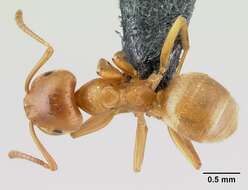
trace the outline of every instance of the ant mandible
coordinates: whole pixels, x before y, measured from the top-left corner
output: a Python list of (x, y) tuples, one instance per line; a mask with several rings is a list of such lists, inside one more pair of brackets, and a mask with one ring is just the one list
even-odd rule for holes
[[(106, 59), (100, 59), (97, 70), (97, 74), (101, 77), (90, 81), (84, 85), (74, 93), (76, 82), (74, 75), (68, 71), (64, 70), (59, 70), (47, 72), (38, 77), (30, 84), (34, 76), (41, 67), (47, 62), (52, 55), (54, 51), (51, 45), (32, 31), (24, 23), (20, 9), (16, 14), (16, 22), (20, 29), (37, 41), (47, 47), (45, 52), (42, 57), (34, 67), (26, 78), (25, 87), (26, 95), (24, 99), (24, 107), (29, 123), (30, 132), (34, 142), (41, 153), (47, 162), (45, 162), (28, 154), (17, 151), (12, 151), (8, 154), (10, 158), (19, 158), (31, 161), (53, 171), (57, 169), (57, 165), (55, 161), (38, 139), (34, 129), (34, 125), (47, 134), (54, 135), (70, 134), (74, 138), (82, 136), (96, 131), (105, 127), (112, 119), (116, 114), (127, 112), (133, 112), (137, 118), (137, 123), (136, 138), (134, 152), (134, 171), (140, 171), (144, 155), (147, 132), (147, 127), (144, 115), (152, 116), (163, 121), (168, 126), (169, 134), (176, 145), (189, 160), (196, 169), (200, 169), (201, 163), (199, 157), (190, 140), (201, 142), (215, 142), (226, 138), (232, 134), (235, 130), (237, 125), (237, 105), (227, 90), (214, 80), (205, 74), (199, 73), (179, 74), (189, 48), (188, 31), (188, 27), (186, 19), (181, 16), (177, 17), (168, 34), (161, 51), (159, 72), (154, 72), (147, 80), (140, 80), (136, 70), (127, 61), (123, 52), (117, 52), (113, 58), (113, 62), (119, 69), (115, 68)], [(183, 52), (174, 77), (170, 82), (168, 87), (156, 93), (156, 89), (168, 68), (170, 55), (175, 41), (180, 36)], [(83, 122), (79, 108), (92, 115), (87, 121)]]

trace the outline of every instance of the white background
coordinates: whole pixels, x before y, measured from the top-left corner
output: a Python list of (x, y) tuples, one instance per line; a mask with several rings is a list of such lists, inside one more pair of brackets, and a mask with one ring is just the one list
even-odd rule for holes
[[(54, 137), (46, 135), (37, 130), (38, 135), (51, 154), (55, 157), (59, 167), (58, 171), (51, 172), (27, 161), (8, 159), (7, 154), (9, 150), (16, 149), (41, 157), (34, 145), (28, 130), (28, 123), (23, 109), (24, 85), (25, 77), (36, 62), (41, 56), (45, 48), (19, 30), (14, 21), (14, 15), (17, 9), (23, 9), (25, 22), (36, 32), (49, 41), (54, 46), (55, 54), (41, 71), (63, 68), (73, 72), (78, 79), (77, 87), (96, 77), (96, 65), (99, 58), (103, 57), (110, 60), (114, 52), (121, 49), (120, 39), (114, 30), (120, 30), (118, 17), (120, 14), (117, 0), (99, 1), (94, 0), (90, 1), (70, 1), (48, 0), (38, 1), (0, 0), (0, 84), (1, 88), (0, 109), (1, 116), (0, 151), (0, 189), (42, 189), (46, 188), (73, 189), (180, 189), (245, 189), (248, 184), (247, 179), (248, 159), (247, 138), (248, 132), (246, 124), (248, 115), (247, 104), (248, 91), (247, 62), (247, 36), (248, 30), (247, 21), (248, 15), (247, 10), (248, 4), (246, 0), (232, 1), (219, 0), (197, 1), (189, 29), (190, 34), (191, 48), (182, 71), (184, 73), (196, 71), (207, 73), (226, 87), (240, 105), (239, 122), (238, 129), (235, 134), (224, 142), (213, 144), (201, 144), (195, 143), (203, 164), (200, 171), (195, 171), (173, 144), (163, 123), (152, 118), (147, 119), (149, 130), (145, 157), (142, 172), (137, 174), (132, 171), (133, 152), (136, 123), (133, 114), (125, 114), (117, 116), (107, 128), (96, 133), (74, 140), (67, 136)], [(206, 176), (202, 175), (202, 171), (240, 171), (242, 175), (236, 176), (236, 184), (209, 184)], [(84, 118), (88, 117), (84, 112)]]

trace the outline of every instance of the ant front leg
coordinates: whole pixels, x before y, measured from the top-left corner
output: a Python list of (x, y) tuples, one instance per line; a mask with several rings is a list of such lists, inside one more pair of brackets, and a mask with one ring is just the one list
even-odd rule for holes
[(126, 59), (123, 51), (118, 51), (120, 52), (115, 53), (113, 59), (112, 59), (115, 65), (120, 69), (127, 75), (131, 76), (133, 78), (137, 78), (138, 76), (138, 74), (134, 67), (129, 63), (128, 63)]
[(152, 88), (155, 90), (159, 84), (163, 77), (165, 72), (168, 70), (169, 66), (169, 61), (170, 55), (172, 51), (176, 40), (179, 34), (180, 36), (181, 42), (183, 50), (183, 53), (179, 61), (179, 65), (177, 67), (176, 73), (179, 74), (183, 64), (186, 56), (189, 49), (189, 45), (188, 28), (187, 20), (183, 17), (179, 16), (174, 23), (171, 28), (167, 36), (163, 46), (162, 49), (160, 57), (160, 65), (159, 72), (157, 73), (152, 74), (148, 79), (148, 80), (151, 84)]
[(148, 130), (144, 116), (144, 113), (136, 113), (137, 121), (136, 138), (134, 152), (134, 171), (136, 172), (140, 172), (144, 156), (145, 148), (147, 133)]
[(178, 148), (191, 163), (194, 167), (194, 168), (199, 169), (201, 165), (201, 162), (199, 157), (193, 145), (190, 140), (186, 139), (186, 138), (179, 134), (169, 127), (168, 126), (169, 133), (173, 141)]
[(109, 79), (122, 80), (123, 78), (123, 76), (121, 72), (110, 64), (108, 61), (102, 58), (103, 59), (100, 59), (98, 64), (97, 67), (97, 74), (101, 77), (105, 79)]
[(71, 133), (72, 138), (77, 138), (82, 136), (85, 135), (92, 133), (101, 129), (107, 126), (109, 123), (113, 118), (116, 113), (115, 109), (110, 111), (106, 112), (96, 115), (91, 116), (85, 123), (83, 123), (81, 127), (78, 131)]

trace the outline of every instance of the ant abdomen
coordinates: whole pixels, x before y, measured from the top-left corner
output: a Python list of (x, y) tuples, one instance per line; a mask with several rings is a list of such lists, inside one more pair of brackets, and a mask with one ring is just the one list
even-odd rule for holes
[(73, 74), (68, 71), (62, 70), (53, 71), (47, 72), (41, 75), (34, 80), (29, 91), (24, 99), (24, 107), (28, 118), (43, 131), (47, 133), (57, 135), (65, 133), (70, 133), (79, 129), (79, 128), (82, 123), (82, 117), (80, 112), (76, 105), (74, 97), (74, 91), (76, 83), (76, 80)]
[(190, 139), (200, 142), (213, 142), (222, 140), (228, 137), (236, 130), (237, 124), (237, 120), (238, 106), (227, 90), (221, 85), (206, 74), (196, 73), (190, 73), (177, 76), (173, 79), (167, 89), (158, 96), (160, 96), (159, 101), (164, 111), (162, 118), (168, 126), (174, 129), (179, 133)]

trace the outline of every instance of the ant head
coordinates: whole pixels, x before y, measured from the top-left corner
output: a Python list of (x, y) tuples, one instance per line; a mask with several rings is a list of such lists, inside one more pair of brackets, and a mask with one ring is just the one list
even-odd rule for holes
[(53, 71), (47, 72), (35, 79), (31, 86), (30, 91), (26, 95), (24, 99), (24, 107), (27, 116), (30, 121), (44, 132), (54, 135), (58, 135), (66, 133), (70, 133), (79, 129), (79, 128), (82, 123), (82, 117), (80, 112), (78, 108), (75, 103), (74, 92), (76, 81), (75, 77), (70, 72), (61, 70), (59, 71)]
[(91, 114), (96, 114), (111, 110), (112, 109), (117, 108), (120, 102), (120, 93), (118, 87), (117, 82), (113, 80), (96, 79), (89, 82), (84, 85), (76, 92), (75, 96), (77, 104), (80, 108), (87, 112)]

